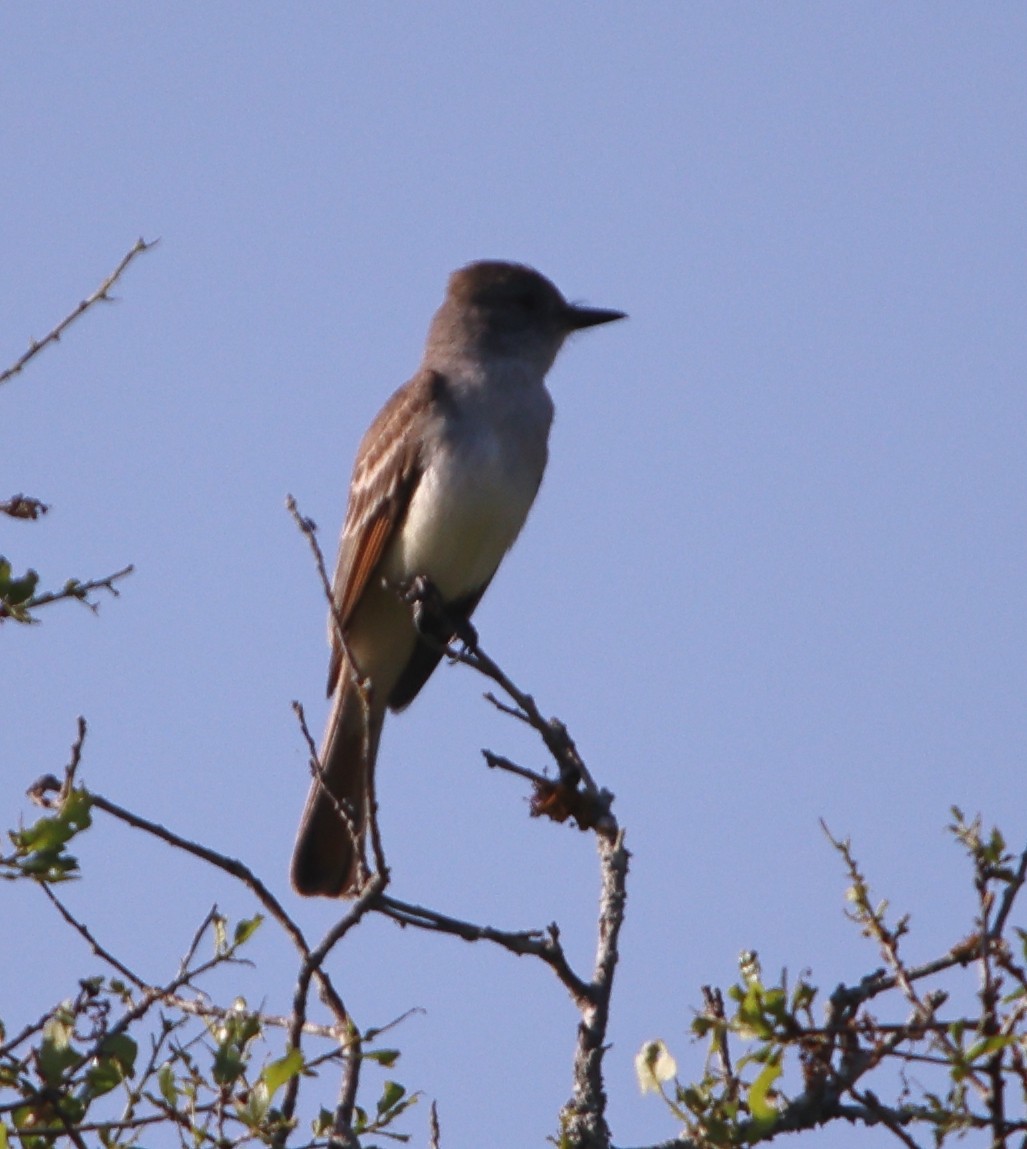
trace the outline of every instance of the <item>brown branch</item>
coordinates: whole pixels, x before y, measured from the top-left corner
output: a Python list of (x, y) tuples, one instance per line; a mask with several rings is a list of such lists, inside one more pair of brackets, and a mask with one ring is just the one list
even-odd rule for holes
[[(301, 965), (293, 998), (293, 1010), (289, 1033), (289, 1044), (296, 1048), (300, 1048), (300, 1035), (304, 1030), (310, 981), (315, 976), (324, 983), (327, 979), (321, 967), (323, 962), (334, 947), (369, 911), (384, 887), (386, 879), (382, 874), (375, 874), (352, 904), (349, 911), (325, 936), (316, 948), (307, 952)], [(346, 1012), (342, 1017), (336, 1014), (342, 1032), (337, 1036), (347, 1057), (347, 1067), (343, 1081), (359, 1071), (359, 1065), (353, 1069), (353, 1061), (360, 1061), (359, 1032)], [(299, 1080), (298, 1074), (288, 1082), (283, 1100), (282, 1110), (286, 1120), (292, 1120), (298, 1096)], [(349, 1111), (349, 1120), (352, 1120), (352, 1106)], [(358, 1043), (356, 1049), (351, 1048), (354, 1042)]]
[(429, 1114), (429, 1149), (440, 1149), (440, 1129), (438, 1117), (437, 1102), (433, 1100), (430, 1107)]
[[(362, 677), (359, 666), (350, 649), (343, 618), (328, 575), (323, 553), (317, 539), (317, 527), (313, 520), (301, 513), (294, 497), (290, 493), (286, 498), (286, 507), (311, 549), (331, 621), (332, 632), (343, 655), (341, 673), (348, 674), (357, 691), (361, 703), (363, 722), (362, 754), (366, 767), (371, 755), (371, 715), (372, 685), (369, 679)], [(351, 818), (340, 806), (324, 782), (320, 761), (316, 746), (305, 725), (302, 708), (297, 701), (292, 704), (300, 718), (311, 755), (311, 772), (322, 784), (322, 791), (341, 815), (343, 822), (354, 841), (359, 884), (364, 884), (369, 877), (361, 841)], [(388, 875), (380, 834), (373, 769), (365, 769), (365, 805), (368, 831), (377, 872)]]
[(37, 1033), (41, 1032), (52, 1018), (54, 1013), (52, 1008), (36, 1021), (27, 1024), (12, 1038), (0, 1045), (0, 1059), (9, 1056), (24, 1042)]
[(994, 939), (1001, 936), (1015, 900), (1027, 879), (1027, 848), (1021, 854), (1017, 868), (1014, 875), (1009, 881), (989, 932)]
[(620, 831), (612, 842), (601, 834), (597, 836), (602, 875), (602, 883), (597, 948), (588, 1004), (582, 1007), (574, 1063), (572, 1097), (561, 1113), (561, 1129), (569, 1144), (578, 1149), (606, 1149), (610, 1144), (610, 1132), (605, 1117), (606, 1099), (603, 1077), (603, 1058), (607, 1048), (606, 1039), (614, 974), (619, 955), (618, 940), (624, 917), (629, 854), (624, 845), (624, 832)]
[(109, 965), (139, 989), (145, 991), (152, 988), (141, 978), (100, 944), (85, 924), (76, 918), (56, 895), (48, 883), (38, 883), (43, 892), (67, 923), (82, 936), (94, 954)]
[(587, 769), (575, 744), (563, 722), (556, 718), (547, 719), (538, 708), (532, 696), (518, 687), (490, 656), (480, 646), (475, 637), (473, 645), (465, 645), (461, 648), (449, 646), (446, 653), (455, 661), (471, 667), (498, 685), (516, 705), (516, 709), (504, 706), (489, 693), (485, 697), (498, 707), (529, 725), (539, 734), (559, 768), (561, 780), (570, 785), (576, 785), (579, 780), (590, 793), (605, 799), (609, 821), (601, 830), (612, 838), (616, 833), (616, 823), (608, 809), (613, 796), (599, 788)]
[(22, 371), (27, 364), (49, 344), (58, 342), (68, 327), (93, 306), (101, 302), (112, 302), (111, 290), (132, 261), (139, 255), (155, 246), (158, 241), (147, 242), (141, 237), (122, 259), (114, 270), (91, 295), (84, 299), (41, 340), (32, 340), (26, 352), (9, 367), (0, 373), (0, 386)]
[(297, 526), (307, 541), (315, 560), (323, 594), (328, 606), (335, 636), (338, 641), (357, 684), (362, 687), (362, 694), (366, 706), (369, 702), (368, 696), (369, 686), (361, 679), (357, 670), (357, 665), (350, 652), (343, 619), (337, 602), (333, 593), (331, 581), (328, 576), (324, 556), (316, 536), (317, 527), (315, 522), (301, 513), (294, 497), (290, 493), (286, 498), (286, 507)]
[[(192, 855), (227, 873), (245, 885), (284, 931), (304, 960), (309, 957), (311, 950), (301, 930), (267, 888), (245, 864), (184, 838), (163, 826), (134, 814), (99, 794), (89, 792), (93, 805), (119, 820)], [(346, 1024), (348, 1013), (329, 976), (319, 967), (313, 974), (319, 984), (323, 1000), (340, 1024)]]
[(553, 924), (545, 931), (506, 931), (453, 918), (429, 909), (383, 895), (377, 899), (373, 909), (401, 925), (452, 935), (469, 942), (488, 941), (518, 956), (535, 956), (551, 967), (580, 1008), (591, 1001), (592, 987), (578, 976), (570, 966), (559, 940), (559, 929)]
[[(991, 947), (987, 942), (995, 936), (989, 917), (994, 898), (990, 889), (989, 874), (981, 864), (980, 855), (975, 853), (976, 869), (975, 883), (980, 906), (979, 926), (980, 942), (980, 986), (979, 997), (982, 1008), (980, 1031), (986, 1038), (1000, 1035), (1002, 1027), (999, 1020), (999, 1004), (1003, 980), (1001, 970), (996, 970)], [(985, 1074), (989, 1085), (988, 1106), (992, 1121), (992, 1144), (995, 1149), (1003, 1149), (1006, 1143), (1006, 1117), (1004, 1061), (1005, 1051), (1001, 1046), (986, 1059)], [(1006, 892), (1020, 888), (1014, 885)]]
[(714, 1023), (712, 1033), (712, 1046), (717, 1058), (721, 1078), (729, 1092), (730, 1101), (736, 1098), (738, 1081), (734, 1073), (731, 1054), (724, 1023), (726, 1019), (723, 994), (719, 988), (706, 985), (700, 988), (704, 1001), (703, 1015)]
[(346, 1062), (340, 1089), (340, 1096), (333, 1118), (330, 1146), (334, 1149), (359, 1149), (359, 1141), (352, 1127), (362, 1064), (362, 1039), (355, 1031), (346, 1053)]
[[(427, 579), (419, 578), (395, 590), (412, 609), (413, 620), (422, 636), (454, 661), (464, 663), (497, 684), (512, 701), (512, 706), (485, 695), (498, 709), (535, 728), (558, 768), (559, 780), (548, 779), (485, 750), (487, 764), (526, 777), (534, 786), (533, 815), (545, 814), (560, 822), (572, 816), (580, 827), (596, 831), (602, 875), (602, 886), (596, 955), (592, 980), (586, 983), (568, 964), (555, 923), (546, 931), (510, 932), (468, 922), (384, 895), (387, 873), (378, 834), (373, 790), (367, 794), (370, 828), (377, 866), (378, 892), (359, 902), (401, 924), (456, 936), (468, 941), (489, 941), (515, 954), (536, 956), (550, 967), (573, 998), (581, 1014), (575, 1058), (573, 1096), (563, 1112), (564, 1130), (570, 1134), (567, 1144), (583, 1149), (609, 1147), (602, 1070), (613, 978), (618, 958), (617, 942), (624, 915), (628, 854), (611, 808), (613, 796), (596, 785), (565, 725), (559, 719), (543, 717), (532, 697), (518, 687), (479, 644), (476, 632), (466, 621), (449, 618), (437, 592)], [(359, 680), (358, 669), (347, 648), (344, 623), (338, 611), (312, 521), (301, 515), (291, 495), (286, 505), (313, 552), (335, 635), (368, 707), (370, 684)], [(341, 1146), (349, 1141), (360, 1053), (353, 1048), (336, 1117), (334, 1137)], [(300, 1017), (302, 994), (297, 999), (295, 1016)], [(453, 641), (439, 641), (439, 635), (452, 635)], [(313, 756), (314, 743), (304, 731)], [(321, 768), (312, 763), (316, 778)]]
[[(114, 584), (125, 578), (134, 571), (134, 565), (130, 564), (120, 570), (105, 577), (82, 582), (76, 579), (70, 579), (60, 591), (47, 592), (33, 597), (18, 605), (18, 617), (40, 607), (64, 600), (77, 600), (96, 613), (100, 604), (89, 599), (89, 595), (95, 590), (105, 590), (114, 597), (120, 597), (120, 592)], [(0, 622), (6, 617), (15, 617), (14, 611), (0, 605)]]

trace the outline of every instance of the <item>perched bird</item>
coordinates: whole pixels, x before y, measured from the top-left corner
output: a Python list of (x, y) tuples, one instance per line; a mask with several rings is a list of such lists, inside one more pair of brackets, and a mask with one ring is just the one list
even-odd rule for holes
[[(314, 779), (299, 828), (291, 870), (293, 886), (302, 895), (353, 896), (358, 890), (358, 856), (366, 827), (366, 798), (386, 709), (401, 710), (413, 700), (440, 660), (440, 646), (415, 625), (414, 608), (400, 593), (417, 581), (427, 585), (452, 622), (468, 619), (525, 522), (544, 473), (553, 407), (544, 379), (569, 333), (625, 317), (622, 312), (571, 305), (548, 279), (528, 266), (481, 260), (452, 273), (444, 301), (432, 320), (421, 366), (412, 379), (392, 395), (363, 438), (357, 454), (332, 588), (328, 693), (333, 702), (320, 754), (322, 780)], [(336, 618), (346, 640), (340, 643)]]

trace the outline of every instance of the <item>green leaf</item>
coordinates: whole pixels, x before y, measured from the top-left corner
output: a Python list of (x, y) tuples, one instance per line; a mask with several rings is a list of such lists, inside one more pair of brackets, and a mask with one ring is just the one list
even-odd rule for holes
[(281, 1086), (301, 1072), (303, 1065), (302, 1053), (297, 1048), (292, 1048), (282, 1057), (266, 1065), (261, 1073), (261, 1079), (266, 1085), (271, 1098)]
[(39, 576), (34, 570), (28, 569), (25, 575), (19, 578), (12, 577), (12, 565), (5, 559), (0, 559), (0, 597), (12, 606), (19, 606), (29, 600), (34, 594), (39, 581)]
[(246, 1059), (234, 1048), (227, 1045), (222, 1045), (214, 1052), (212, 1074), (215, 1082), (220, 1085), (233, 1084), (243, 1073), (246, 1066)]
[(119, 1085), (125, 1076), (116, 1062), (104, 1060), (89, 1068), (86, 1075), (86, 1094), (91, 1100), (110, 1092)]
[(782, 1068), (778, 1059), (771, 1059), (757, 1076), (748, 1092), (748, 1102), (749, 1108), (755, 1120), (760, 1123), (771, 1123), (776, 1119), (778, 1110), (768, 1098), (774, 1082), (782, 1075)]
[(65, 1070), (76, 1064), (80, 1059), (80, 1054), (70, 1045), (74, 1027), (60, 1016), (55, 1016), (44, 1025), (43, 1036), (37, 1054), (37, 1063), (40, 1074), (47, 1084), (54, 1085), (59, 1083)]
[(250, 939), (260, 926), (264, 920), (263, 915), (257, 914), (253, 918), (241, 920), (235, 927), (233, 938), (233, 945), (236, 947), (240, 946)]
[(59, 881), (71, 875), (79, 865), (74, 857), (61, 853), (71, 838), (91, 825), (91, 797), (85, 790), (73, 789), (66, 795), (58, 812), (40, 818), (33, 825), (8, 834), (21, 857), (18, 865), (23, 874), (49, 881)]
[(88, 1093), (94, 1098), (109, 1092), (126, 1079), (134, 1075), (134, 1067), (138, 1049), (136, 1042), (124, 1033), (108, 1036), (100, 1045), (97, 1059), (87, 1072), (86, 1083)]
[(377, 1114), (379, 1118), (398, 1103), (406, 1093), (405, 1087), (395, 1081), (385, 1081), (382, 1094), (377, 1103)]
[(116, 1033), (104, 1039), (100, 1047), (100, 1054), (106, 1058), (117, 1061), (127, 1078), (134, 1075), (134, 1069), (138, 1048), (137, 1043), (125, 1033)]
[(237, 1111), (242, 1121), (251, 1129), (256, 1129), (264, 1120), (270, 1106), (271, 1099), (269, 1090), (264, 1082), (260, 1081), (248, 1092), (245, 1104), (237, 1106)]
[(371, 1060), (376, 1062), (386, 1068), (392, 1068), (398, 1060), (400, 1055), (400, 1051), (395, 1049), (384, 1049), (367, 1052), (363, 1055), (365, 1060)]
[(793, 991), (791, 1005), (792, 1011), (797, 1013), (801, 1010), (806, 1010), (811, 1007), (818, 993), (818, 988), (805, 981), (800, 980)]
[(158, 1072), (158, 1086), (162, 1097), (169, 1106), (173, 1108), (177, 1105), (178, 1093), (176, 1085), (174, 1072), (170, 1063), (165, 1063)]
[(1005, 1035), (994, 1035), (980, 1040), (974, 1043), (965, 1054), (966, 1061), (971, 1063), (990, 1054), (1007, 1047), (1019, 1039), (1012, 1034)]

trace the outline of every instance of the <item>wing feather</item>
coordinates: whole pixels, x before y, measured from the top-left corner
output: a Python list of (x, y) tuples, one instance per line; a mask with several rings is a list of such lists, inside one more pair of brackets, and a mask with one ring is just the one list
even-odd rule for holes
[[(420, 372), (388, 400), (364, 437), (358, 451), (351, 482), (349, 503), (342, 533), (332, 587), (333, 600), (345, 630), (394, 533), (402, 523), (422, 472), (421, 440), (416, 426), (438, 396), (444, 381), (436, 372)], [(331, 616), (329, 622), (330, 660), (328, 678), (328, 695), (334, 693), (343, 661), (343, 651)]]

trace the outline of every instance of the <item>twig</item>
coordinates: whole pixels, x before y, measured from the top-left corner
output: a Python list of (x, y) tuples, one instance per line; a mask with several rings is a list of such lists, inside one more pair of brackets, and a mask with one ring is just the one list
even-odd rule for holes
[[(79, 601), (96, 614), (99, 604), (90, 600), (88, 596), (95, 590), (105, 590), (114, 597), (120, 597), (120, 592), (114, 584), (125, 578), (134, 571), (134, 565), (130, 564), (120, 570), (108, 576), (83, 582), (75, 579), (70, 580), (60, 591), (47, 592), (33, 597), (18, 606), (19, 613), (29, 613), (39, 607), (60, 601), (72, 599)], [(0, 604), (0, 622), (6, 617), (13, 616), (14, 612)]]
[(545, 931), (506, 931), (453, 918), (430, 909), (381, 895), (372, 908), (402, 925), (448, 934), (470, 942), (488, 941), (518, 956), (534, 955), (551, 967), (580, 1008), (591, 1003), (592, 987), (578, 976), (570, 966), (559, 940), (559, 929), (553, 924)]
[(723, 994), (719, 988), (705, 985), (700, 988), (704, 1001), (704, 1015), (715, 1023), (712, 1032), (712, 1046), (718, 1059), (720, 1076), (729, 1091), (730, 1100), (734, 1100), (737, 1090), (737, 1079), (734, 1075), (730, 1050), (724, 1025), (726, 1019)]
[(84, 299), (41, 340), (32, 340), (26, 352), (9, 367), (0, 373), (0, 384), (3, 384), (21, 372), (27, 364), (33, 358), (49, 344), (58, 342), (66, 329), (90, 308), (100, 302), (112, 302), (110, 291), (133, 260), (139, 255), (155, 246), (158, 241), (147, 242), (141, 237), (122, 259), (114, 270), (91, 295)]
[(218, 910), (216, 904), (207, 913), (196, 930), (188, 948), (180, 963), (179, 974), (184, 974), (197, 953), (200, 944), (207, 931), (218, 917)]
[(358, 1091), (362, 1061), (362, 1039), (355, 1031), (346, 1052), (346, 1061), (341, 1084), (339, 1100), (333, 1117), (331, 1145), (346, 1149), (359, 1149), (359, 1142), (352, 1127)]
[[(239, 860), (231, 858), (184, 838), (161, 825), (142, 818), (100, 795), (90, 792), (91, 801), (95, 807), (122, 821), (198, 858), (229, 874), (245, 885), (281, 927), (304, 959), (308, 958), (311, 951), (302, 932), (278, 901), (252, 871)], [(329, 976), (319, 967), (314, 974), (320, 986), (323, 1000), (341, 1025), (348, 1019), (348, 1013)]]
[[(591, 1149), (609, 1146), (602, 1072), (613, 978), (618, 958), (618, 939), (624, 916), (628, 856), (619, 827), (611, 811), (612, 794), (596, 785), (564, 724), (556, 718), (545, 719), (529, 694), (519, 689), (491, 657), (482, 650), (472, 627), (463, 620), (448, 619), (437, 592), (424, 578), (396, 590), (410, 606), (421, 636), (455, 661), (464, 663), (496, 683), (513, 702), (512, 706), (486, 695), (497, 708), (536, 729), (559, 769), (559, 781), (547, 779), (486, 750), (487, 763), (530, 780), (535, 788), (533, 814), (546, 813), (560, 820), (572, 815), (580, 826), (596, 831), (603, 882), (593, 979), (586, 983), (568, 964), (555, 923), (545, 931), (510, 932), (468, 922), (384, 895), (387, 874), (378, 835), (373, 789), (368, 774), (368, 815), (378, 871), (356, 905), (376, 910), (400, 924), (449, 934), (470, 941), (487, 940), (517, 955), (532, 955), (547, 963), (572, 996), (581, 1014), (575, 1058), (573, 1095), (562, 1116), (568, 1144)], [(370, 717), (369, 684), (359, 681), (358, 669), (346, 646), (345, 620), (340, 617), (312, 522), (301, 515), (291, 495), (286, 505), (314, 553), (333, 628), (348, 667), (360, 687), (366, 715)], [(348, 1065), (335, 1118), (333, 1143), (349, 1145), (360, 1055), (358, 1046), (348, 1051)], [(299, 985), (293, 1017), (302, 1017), (303, 993)], [(344, 930), (351, 928), (353, 911), (339, 925)], [(418, 621), (423, 615), (442, 626), (423, 625)], [(455, 636), (449, 643), (437, 641), (439, 633)], [(285, 1111), (292, 1113), (288, 1096)]]
[[(343, 618), (328, 575), (323, 553), (318, 542), (315, 522), (301, 513), (294, 497), (290, 493), (286, 498), (286, 507), (300, 531), (306, 539), (314, 557), (323, 595), (328, 607), (332, 633), (342, 654), (339, 675), (348, 675), (360, 698), (363, 722), (362, 739), (367, 827), (378, 872), (387, 874), (378, 821), (373, 769), (369, 767), (371, 763), (371, 709), (373, 688), (370, 680), (362, 676), (359, 666), (350, 649)], [(359, 885), (363, 885), (368, 879), (366, 860), (359, 833), (347, 813), (343, 812), (343, 822), (353, 837)], [(324, 781), (319, 756), (304, 723), (304, 733), (311, 751), (311, 770), (337, 811), (341, 808)], [(301, 704), (294, 702), (294, 707), (303, 722)]]
[[(384, 887), (385, 877), (376, 873), (352, 905), (347, 914), (327, 933), (318, 946), (305, 954), (297, 977), (289, 1035), (289, 1044), (295, 1048), (300, 1048), (300, 1035), (304, 1030), (311, 977), (327, 980), (321, 967), (323, 962), (334, 947), (369, 911)], [(352, 1062), (354, 1054), (350, 1049), (351, 1042), (359, 1041), (359, 1032), (347, 1013), (343, 1016), (336, 1015), (346, 1038), (339, 1036), (344, 1052), (348, 1054), (347, 1067)], [(283, 1101), (282, 1111), (287, 1121), (292, 1119), (298, 1095), (299, 1075), (290, 1078)], [(359, 1062), (359, 1048), (354, 1055)], [(358, 1071), (347, 1068), (347, 1073)]]
[(294, 497), (290, 493), (286, 498), (286, 507), (301, 532), (306, 539), (314, 557), (324, 596), (328, 605), (335, 635), (343, 652), (345, 659), (358, 682), (360, 681), (355, 662), (351, 656), (345, 632), (345, 625), (335, 598), (328, 575), (323, 553), (316, 537), (317, 528), (315, 522), (301, 513)]
[(81, 935), (96, 956), (108, 964), (139, 989), (145, 991), (152, 988), (108, 950), (100, 944), (85, 924), (75, 918), (47, 883), (39, 883), (41, 889), (67, 923)]
[(1003, 933), (1008, 916), (1011, 911), (1016, 898), (1027, 879), (1027, 848), (1021, 854), (1017, 868), (1013, 877), (1009, 881), (990, 929), (990, 935), (994, 938), (999, 938)]
[[(362, 868), (363, 862), (359, 830), (353, 819), (352, 813), (331, 791), (312, 736), (306, 721), (304, 708), (298, 700), (293, 700), (292, 707), (299, 723), (302, 735), (306, 743), (308, 752), (308, 766), (313, 779), (317, 782), (321, 793), (330, 804), (342, 827), (349, 837), (358, 860), (358, 866)], [(360, 872), (362, 882), (366, 876), (361, 868)]]
[(438, 1119), (437, 1102), (433, 1100), (430, 1107), (429, 1116), (429, 1149), (440, 1149), (441, 1144), (440, 1139), (440, 1128)]

